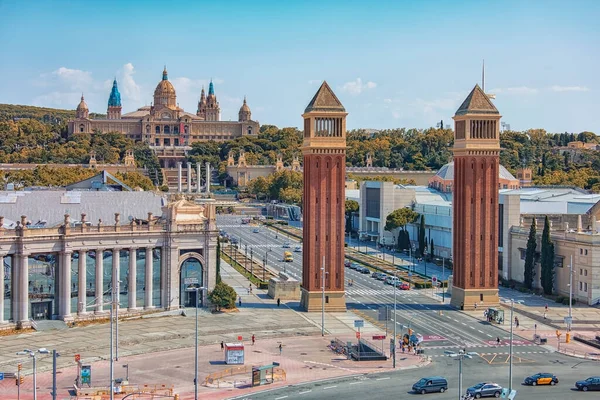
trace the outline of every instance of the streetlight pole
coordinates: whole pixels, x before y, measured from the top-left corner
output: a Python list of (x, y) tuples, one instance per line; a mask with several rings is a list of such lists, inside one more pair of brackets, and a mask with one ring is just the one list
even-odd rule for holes
[(511, 326), (510, 333), (509, 354), (509, 393), (512, 392), (512, 366), (513, 362), (512, 358), (513, 350), (513, 325), (514, 327), (513, 319), (514, 303), (514, 299), (511, 299), (511, 311), (510, 322)]
[(194, 400), (198, 400), (198, 313), (199, 293), (206, 288), (204, 287), (193, 287), (186, 290), (195, 292), (195, 309), (196, 307), (195, 316), (195, 349), (194, 372)]
[[(109, 377), (110, 383), (109, 387), (110, 393), (110, 400), (114, 400), (114, 390), (113, 386), (114, 378), (114, 362), (113, 349), (114, 343), (113, 330), (114, 298), (114, 289), (115, 289), (113, 284), (111, 284), (111, 290), (110, 313), (110, 358)], [(148, 257), (148, 254), (145, 255)]]
[(461, 351), (460, 349), (458, 354), (448, 351), (444, 352), (450, 357), (459, 359), (459, 377), (458, 396), (459, 400), (462, 399), (462, 383), (463, 379), (462, 363), (465, 358), (471, 359), (472, 358), (472, 354), (477, 354), (475, 353), (465, 353), (462, 349)]
[(442, 257), (442, 277), (441, 281), (442, 295), (442, 301), (444, 304), (445, 300), (445, 292), (444, 283), (445, 265), (445, 259), (446, 258)]
[(322, 274), (322, 336), (324, 336), (325, 329), (324, 327), (324, 323), (325, 303), (325, 276), (328, 272), (325, 271), (325, 256), (323, 256), (322, 262), (322, 266), (321, 270)]
[(570, 259), (570, 265), (569, 286), (569, 309), (568, 313), (569, 321), (567, 328), (569, 332), (571, 331), (572, 319), (572, 297), (573, 291), (572, 287), (573, 287), (572, 283), (573, 279), (573, 257), (571, 254)]
[(385, 237), (382, 237), (382, 246), (383, 260), (385, 263)]
[(57, 370), (57, 358), (59, 355), (56, 350), (52, 350), (53, 360), (53, 369), (52, 390), (52, 400), (56, 400), (57, 396), (57, 384), (56, 380)]
[(397, 301), (396, 294), (396, 287), (397, 273), (395, 269), (394, 271), (394, 278), (395, 276), (394, 283), (394, 329), (393, 338), (392, 342), (393, 342), (392, 348), (393, 352), (393, 368), (396, 368), (396, 337), (397, 333), (396, 312)]

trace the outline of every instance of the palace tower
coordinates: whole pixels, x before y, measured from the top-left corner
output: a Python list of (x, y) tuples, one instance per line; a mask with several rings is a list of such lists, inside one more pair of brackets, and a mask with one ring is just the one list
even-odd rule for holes
[(452, 304), (467, 309), (473, 309), (476, 303), (481, 306), (497, 305), (499, 301), (498, 292), (498, 219), (499, 161), (500, 143), (499, 138), (500, 114), (489, 98), (477, 84), (455, 113), (454, 160), (453, 215), (453, 277)]
[(323, 282), (324, 280), (325, 306), (326, 311), (345, 311), (344, 280), (344, 225), (346, 142), (346, 111), (327, 83), (324, 81), (302, 115), (304, 119), (304, 139), (302, 149), (304, 160), (304, 213), (303, 265), (301, 307), (307, 311), (321, 311), (322, 307)]

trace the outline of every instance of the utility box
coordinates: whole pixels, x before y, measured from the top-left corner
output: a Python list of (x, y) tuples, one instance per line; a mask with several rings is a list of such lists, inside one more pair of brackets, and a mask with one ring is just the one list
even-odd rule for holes
[(244, 365), (244, 343), (227, 343), (224, 345), (225, 359), (225, 363), (229, 365)]

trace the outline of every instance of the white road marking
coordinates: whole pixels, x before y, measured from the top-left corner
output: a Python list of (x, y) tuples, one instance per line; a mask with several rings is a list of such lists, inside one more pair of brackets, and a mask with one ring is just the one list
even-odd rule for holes
[(337, 387), (337, 385), (333, 386), (325, 387), (322, 389), (325, 390), (332, 389)]
[(463, 322), (462, 325), (466, 326), (467, 324)]
[(480, 330), (478, 330), (478, 332), (484, 334), (484, 332)]
[(287, 395), (285, 396), (278, 397), (274, 400), (279, 400), (287, 398), (288, 396)]
[(306, 390), (308, 391), (299, 392), (299, 396), (300, 395), (312, 392), (312, 390)]
[(386, 377), (382, 378), (377, 378), (376, 380), (378, 381), (383, 380), (387, 380), (391, 378), (389, 377)]
[(353, 382), (348, 385), (362, 384), (364, 382)]

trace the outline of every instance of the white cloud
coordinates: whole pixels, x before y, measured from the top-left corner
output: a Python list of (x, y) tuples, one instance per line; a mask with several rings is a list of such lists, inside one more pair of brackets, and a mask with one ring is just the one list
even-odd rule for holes
[[(54, 91), (49, 93), (37, 96), (32, 100), (32, 104), (36, 106), (47, 107), (53, 107), (70, 109), (74, 109), (79, 103), (81, 95), (81, 92), (66, 92)], [(86, 102), (88, 99), (86, 96)]]
[(587, 87), (583, 86), (563, 86), (555, 85), (550, 88), (551, 91), (558, 92), (586, 92), (591, 90)]
[(184, 93), (191, 92), (195, 92), (199, 95), (202, 88), (204, 85), (205, 87), (209, 84), (207, 80), (195, 80), (185, 77), (178, 77), (171, 80), (171, 81), (175, 88), (178, 93), (182, 92)]
[(357, 95), (361, 93), (366, 90), (375, 88), (378, 85), (374, 82), (370, 81), (363, 83), (361, 78), (355, 79), (357, 80), (344, 83), (341, 89), (344, 91), (353, 95)]
[(506, 94), (525, 95), (536, 94), (538, 93), (538, 89), (524, 86), (519, 87), (497, 88), (492, 89), (486, 92), (490, 94), (497, 94), (501, 93)]
[(34, 82), (36, 85), (46, 87), (53, 87), (57, 86), (74, 91), (84, 91), (92, 86), (93, 82), (93, 79), (90, 72), (76, 69), (72, 69), (65, 67), (61, 67), (56, 70), (49, 73), (44, 73), (40, 74), (39, 79)]
[(137, 84), (133, 76), (136, 72), (134, 67), (132, 63), (126, 63), (119, 71), (117, 77), (121, 79), (117, 79), (120, 91), (126, 99), (130, 99), (138, 102), (141, 98), (141, 90), (140, 85)]
[(321, 83), (323, 81), (321, 80), (309, 80), (308, 82), (310, 85), (317, 84)]
[(392, 99), (388, 98), (387, 98), (383, 100), (385, 104), (386, 103), (392, 103)]

